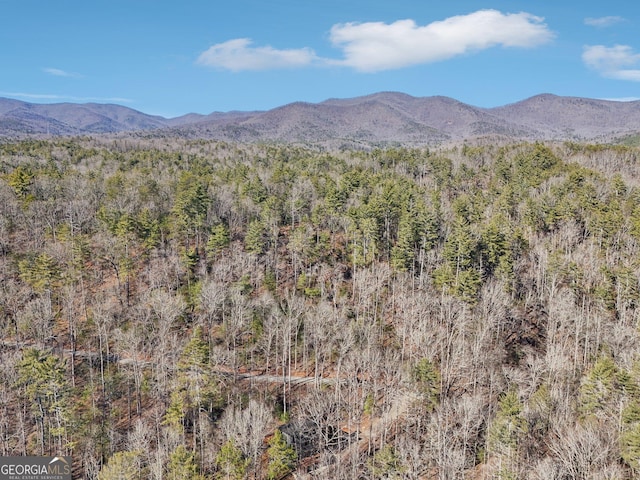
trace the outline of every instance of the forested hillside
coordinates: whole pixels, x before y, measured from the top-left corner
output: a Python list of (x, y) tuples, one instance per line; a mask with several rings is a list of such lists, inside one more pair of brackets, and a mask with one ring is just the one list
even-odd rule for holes
[(555, 144), (460, 145), (455, 148), (326, 152), (285, 146), (246, 146), (209, 141), (80, 138), (0, 144), (0, 455), (72, 454), (76, 479), (280, 479), (295, 471), (297, 478), (508, 479), (636, 478), (640, 471), (640, 149), (634, 147)]

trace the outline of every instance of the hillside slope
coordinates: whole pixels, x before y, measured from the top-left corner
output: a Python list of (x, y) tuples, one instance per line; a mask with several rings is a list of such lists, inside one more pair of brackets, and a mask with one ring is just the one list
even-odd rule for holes
[(84, 104), (33, 104), (7, 99), (0, 99), (0, 136), (9, 137), (79, 135), (146, 131), (158, 136), (175, 136), (245, 142), (269, 142), (325, 145), (334, 147), (383, 146), (399, 145), (418, 146), (483, 137), (528, 140), (610, 141), (640, 131), (640, 102), (619, 102), (543, 94), (512, 104), (494, 108), (479, 108), (443, 96), (417, 97), (395, 92), (383, 92), (351, 99), (331, 99), (318, 103), (296, 102), (262, 112), (215, 112), (208, 115), (188, 114), (170, 119), (148, 115), (120, 105)]

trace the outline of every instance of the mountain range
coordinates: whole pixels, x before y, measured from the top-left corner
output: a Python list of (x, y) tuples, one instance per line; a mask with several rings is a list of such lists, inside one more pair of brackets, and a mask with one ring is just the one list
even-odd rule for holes
[(640, 101), (623, 102), (542, 94), (508, 105), (492, 108), (479, 108), (444, 96), (417, 97), (395, 92), (384, 92), (348, 99), (331, 99), (318, 103), (296, 102), (266, 111), (242, 112), (215, 112), (208, 115), (190, 114), (170, 119), (149, 115), (121, 105), (88, 103), (35, 104), (0, 97), (0, 137), (10, 138), (107, 134), (126, 132), (143, 132), (151, 136), (163, 135), (245, 142), (275, 142), (331, 145), (335, 147), (344, 146), (431, 145), (451, 141), (484, 137), (529, 140), (563, 140), (605, 142), (640, 133)]

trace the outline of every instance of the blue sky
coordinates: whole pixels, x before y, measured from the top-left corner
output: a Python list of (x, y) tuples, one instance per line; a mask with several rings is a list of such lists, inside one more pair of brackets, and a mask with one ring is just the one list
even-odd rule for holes
[(235, 110), (264, 110), (295, 101), (319, 102), (328, 98), (346, 98), (384, 91), (400, 91), (416, 96), (446, 95), (476, 106), (491, 107), (514, 102), (541, 93), (611, 99), (640, 99), (640, 3), (623, 0), (593, 1), (512, 1), (344, 0), (240, 0), (226, 1), (185, 0), (168, 2), (160, 0), (0, 0), (0, 96), (38, 103), (65, 102), (118, 103), (148, 113), (172, 117), (190, 112), (205, 113)]

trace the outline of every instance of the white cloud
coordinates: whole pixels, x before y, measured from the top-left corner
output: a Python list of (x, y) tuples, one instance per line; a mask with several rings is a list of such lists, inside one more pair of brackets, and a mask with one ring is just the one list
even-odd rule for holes
[(619, 102), (634, 102), (640, 100), (640, 97), (623, 97), (619, 98), (602, 98), (602, 100), (612, 101)]
[(619, 16), (604, 16), (606, 17), (592, 18), (585, 18), (584, 23), (587, 25), (600, 28), (605, 28), (624, 21), (625, 19)]
[(0, 95), (6, 97), (18, 98), (22, 99), (35, 100), (57, 100), (62, 98), (61, 96), (53, 94), (35, 94), (16, 92), (8, 92), (0, 91)]
[(507, 47), (533, 47), (550, 41), (554, 36), (540, 18), (527, 13), (505, 14), (495, 10), (482, 10), (467, 15), (455, 16), (420, 27), (412, 20), (403, 20), (388, 24), (378, 22), (370, 23), (351, 23), (335, 25), (330, 31), (330, 39), (334, 45), (343, 49), (345, 58), (341, 63), (361, 71), (373, 72), (444, 60), (473, 51), (481, 50), (500, 45)]
[(585, 46), (582, 55), (583, 62), (590, 68), (609, 78), (632, 81), (640, 81), (640, 69), (628, 67), (635, 67), (640, 65), (640, 54), (634, 52), (631, 46), (623, 45), (616, 45), (612, 47), (608, 47), (601, 45)]
[(262, 70), (283, 68), (302, 67), (311, 64), (316, 58), (315, 53), (310, 48), (278, 50), (270, 46), (258, 47), (251, 47), (252, 41), (246, 38), (240, 38), (213, 45), (198, 57), (197, 63), (203, 65), (222, 68), (233, 71), (254, 70)]
[(343, 51), (343, 59), (319, 58), (311, 48), (277, 50), (270, 46), (253, 47), (250, 39), (240, 38), (213, 45), (198, 57), (197, 64), (235, 71), (303, 67), (313, 65), (336, 65), (350, 67), (360, 71), (373, 72), (444, 60), (473, 51), (482, 50), (496, 46), (513, 47), (534, 47), (550, 41), (555, 36), (543, 22), (542, 18), (527, 13), (505, 14), (495, 10), (481, 10), (470, 14), (452, 17), (420, 27), (412, 19), (400, 20), (390, 24), (379, 22), (337, 24), (331, 28), (329, 37), (332, 44)]
[(83, 76), (79, 74), (72, 72), (67, 72), (67, 71), (56, 68), (51, 68), (47, 67), (42, 69), (44, 72), (54, 76), (64, 77), (68, 77), (79, 78)]
[(611, 77), (616, 79), (640, 82), (640, 69), (629, 69), (627, 70), (620, 70), (612, 73)]

